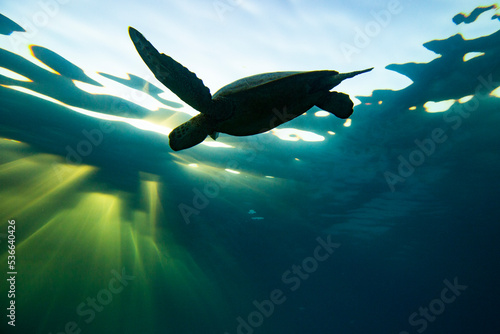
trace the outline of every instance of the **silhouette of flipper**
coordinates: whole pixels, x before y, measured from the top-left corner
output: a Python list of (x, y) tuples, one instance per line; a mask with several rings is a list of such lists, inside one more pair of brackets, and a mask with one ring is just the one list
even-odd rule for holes
[(329, 92), (319, 100), (316, 104), (319, 108), (329, 112), (342, 119), (345, 119), (351, 116), (353, 112), (353, 103), (350, 98), (348, 94), (341, 93), (337, 92)]
[(195, 109), (203, 113), (209, 111), (211, 106), (212, 98), (210, 91), (196, 75), (170, 57), (164, 54), (160, 54), (144, 36), (134, 28), (129, 27), (129, 34), (139, 54), (158, 80), (181, 99)]

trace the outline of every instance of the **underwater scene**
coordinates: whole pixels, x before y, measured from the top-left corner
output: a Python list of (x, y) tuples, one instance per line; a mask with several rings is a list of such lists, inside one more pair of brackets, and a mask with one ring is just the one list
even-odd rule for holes
[(500, 333), (500, 2), (461, 0), (419, 1), (409, 0), (339, 1), (171, 0), (160, 1), (30, 0), (2, 2), (0, 6), (0, 269), (1, 333), (79, 334), (83, 333), (220, 334), (429, 333)]

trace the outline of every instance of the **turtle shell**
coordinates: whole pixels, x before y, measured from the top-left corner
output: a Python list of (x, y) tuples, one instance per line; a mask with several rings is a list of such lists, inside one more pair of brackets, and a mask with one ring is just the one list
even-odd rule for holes
[(213, 96), (214, 100), (215, 99), (244, 91), (275, 81), (288, 77), (306, 72), (295, 71), (297, 72), (281, 72), (265, 73), (247, 77), (240, 79), (229, 84), (223, 87), (216, 92)]
[(220, 118), (215, 126), (215, 131), (237, 136), (243, 136), (252, 135), (270, 130), (301, 115), (321, 101), (326, 107), (332, 105), (332, 101), (325, 99), (326, 95), (330, 94), (330, 90), (343, 80), (364, 72), (368, 70), (340, 74), (336, 71), (328, 70), (296, 72), (277, 72), (260, 74), (238, 80), (222, 88), (213, 96), (213, 100), (225, 106), (230, 106), (230, 117)]

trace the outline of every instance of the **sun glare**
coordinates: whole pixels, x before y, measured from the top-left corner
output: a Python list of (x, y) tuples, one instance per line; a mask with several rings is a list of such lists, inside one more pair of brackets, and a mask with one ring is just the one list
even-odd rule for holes
[(28, 82), (32, 82), (32, 80), (15, 72), (5, 68), (1, 67), (0, 68), (0, 75), (19, 81)]
[(322, 110), (315, 113), (316, 118), (317, 117), (326, 117), (330, 115), (330, 113), (326, 111)]
[(497, 88), (490, 93), (491, 96), (498, 97), (500, 98), (500, 87)]
[(449, 100), (441, 101), (437, 102), (429, 101), (424, 104), (424, 107), (427, 113), (438, 113), (447, 111), (456, 101), (457, 100), (451, 99)]
[(473, 95), (469, 95), (469, 96), (462, 97), (462, 98), (457, 101), (462, 104), (467, 102), (471, 100), (474, 96)]
[(485, 53), (483, 52), (470, 52), (466, 54), (465, 54), (463, 58), (463, 61), (466, 62), (474, 58), (479, 57), (485, 55)]
[(277, 137), (282, 140), (289, 141), (297, 141), (302, 140), (308, 142), (317, 142), (324, 141), (325, 137), (319, 135), (312, 132), (300, 130), (292, 128), (285, 128), (283, 129), (275, 129), (271, 130), (273, 135)]
[(136, 89), (133, 89), (110, 80), (96, 75), (91, 77), (103, 85), (103, 86), (94, 85), (76, 80), (72, 80), (76, 87), (85, 92), (94, 95), (100, 95), (115, 96), (141, 106), (151, 111), (156, 111), (160, 109), (168, 109), (169, 107), (159, 101), (152, 96), (146, 93)]

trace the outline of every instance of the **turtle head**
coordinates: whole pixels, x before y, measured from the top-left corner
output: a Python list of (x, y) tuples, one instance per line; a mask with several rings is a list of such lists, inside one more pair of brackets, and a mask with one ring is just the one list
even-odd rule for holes
[(175, 151), (186, 149), (194, 146), (200, 143), (211, 133), (212, 133), (209, 118), (203, 114), (199, 114), (188, 121), (182, 124), (173, 130), (169, 135), (169, 143), (171, 148)]

